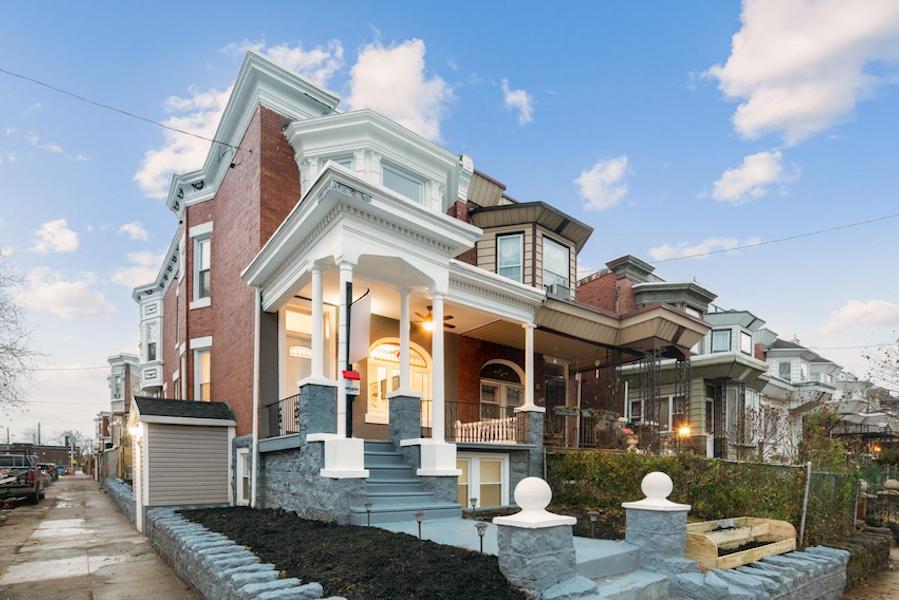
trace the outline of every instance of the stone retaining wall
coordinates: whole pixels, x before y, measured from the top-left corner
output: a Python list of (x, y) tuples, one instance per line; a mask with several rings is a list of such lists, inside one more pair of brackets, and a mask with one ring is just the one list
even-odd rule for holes
[[(221, 534), (212, 532), (200, 525), (187, 520), (171, 508), (150, 508), (147, 514), (146, 536), (182, 579), (186, 581), (206, 600), (305, 600), (322, 598), (323, 590), (319, 583), (307, 583), (295, 578), (281, 578), (274, 565), (263, 563), (252, 552)], [(346, 600), (333, 597), (328, 600)]]
[(135, 503), (133, 490), (132, 486), (120, 479), (111, 477), (105, 479), (103, 483), (103, 487), (109, 496), (133, 526), (135, 523)]

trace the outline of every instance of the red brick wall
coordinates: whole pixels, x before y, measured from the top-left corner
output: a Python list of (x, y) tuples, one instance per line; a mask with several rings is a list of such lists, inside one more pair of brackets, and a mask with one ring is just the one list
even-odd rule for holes
[(606, 273), (579, 285), (576, 290), (576, 300), (606, 310), (624, 314), (636, 309), (636, 305), (631, 280), (619, 278), (613, 273)]
[(300, 197), (300, 184), (299, 171), (294, 157), (295, 152), (283, 134), (283, 126), (286, 119), (279, 114), (262, 107), (257, 116), (261, 130), (260, 151), (261, 156), (260, 193), (261, 227), (259, 231), (259, 250), (263, 246), (297, 203)]

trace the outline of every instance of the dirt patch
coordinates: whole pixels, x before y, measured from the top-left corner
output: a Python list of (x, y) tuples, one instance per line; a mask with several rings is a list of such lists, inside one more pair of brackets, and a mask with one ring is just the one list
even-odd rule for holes
[(273, 564), (287, 576), (322, 583), (326, 596), (337, 595), (353, 600), (412, 600), (416, 599), (451, 600), (525, 600), (527, 596), (514, 588), (499, 571), (496, 557), (438, 544), (405, 534), (390, 532), (379, 528), (337, 524), (302, 519), (292, 512), (243, 508), (217, 508), (180, 511), (183, 516), (250, 548), (261, 560)]
[(718, 557), (723, 556), (768, 545), (773, 542), (754, 541), (750, 541), (733, 548), (718, 548)]

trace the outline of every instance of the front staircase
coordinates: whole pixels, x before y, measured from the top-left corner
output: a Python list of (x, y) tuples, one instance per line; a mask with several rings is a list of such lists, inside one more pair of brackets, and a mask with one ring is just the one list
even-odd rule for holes
[(624, 542), (594, 539), (575, 538), (575, 548), (577, 556), (577, 570), (578, 574), (592, 581), (595, 587), (585, 584), (578, 597), (584, 600), (663, 600), (668, 598), (668, 577), (639, 568), (639, 549), (635, 546)]
[[(415, 513), (421, 510), (424, 514), (424, 521), (442, 518), (461, 517), (461, 508), (457, 503), (438, 502), (431, 492), (427, 491), (411, 466), (404, 461), (403, 456), (390, 441), (373, 441), (365, 440), (364, 445), (364, 467), (369, 470), (370, 475), (366, 482), (366, 499), (372, 503), (370, 516), (371, 524), (392, 523), (403, 521), (415, 521)], [(368, 517), (364, 506), (351, 507), (351, 520), (353, 524), (365, 525)]]

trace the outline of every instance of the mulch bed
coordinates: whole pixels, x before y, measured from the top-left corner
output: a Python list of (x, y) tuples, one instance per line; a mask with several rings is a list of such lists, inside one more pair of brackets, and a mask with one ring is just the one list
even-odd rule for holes
[[(594, 526), (594, 537), (598, 539), (623, 540), (625, 536), (625, 515), (623, 510), (614, 511), (604, 510), (598, 510), (599, 515)], [(581, 537), (591, 537), (591, 524), (587, 510), (550, 505), (548, 509), (552, 513), (575, 517), (577, 521), (573, 528), (573, 535)], [(503, 516), (519, 512), (518, 508), (505, 509), (465, 511), (462, 516), (475, 520), (490, 521), (497, 516)]]
[(350, 600), (403, 600), (408, 599), (459, 600), (525, 600), (527, 596), (514, 588), (499, 571), (496, 557), (438, 544), (405, 534), (390, 532), (379, 528), (337, 524), (303, 519), (292, 512), (243, 508), (213, 508), (180, 511), (184, 517), (250, 548), (263, 561), (273, 564), (287, 576), (321, 583), (326, 595), (344, 596)]

